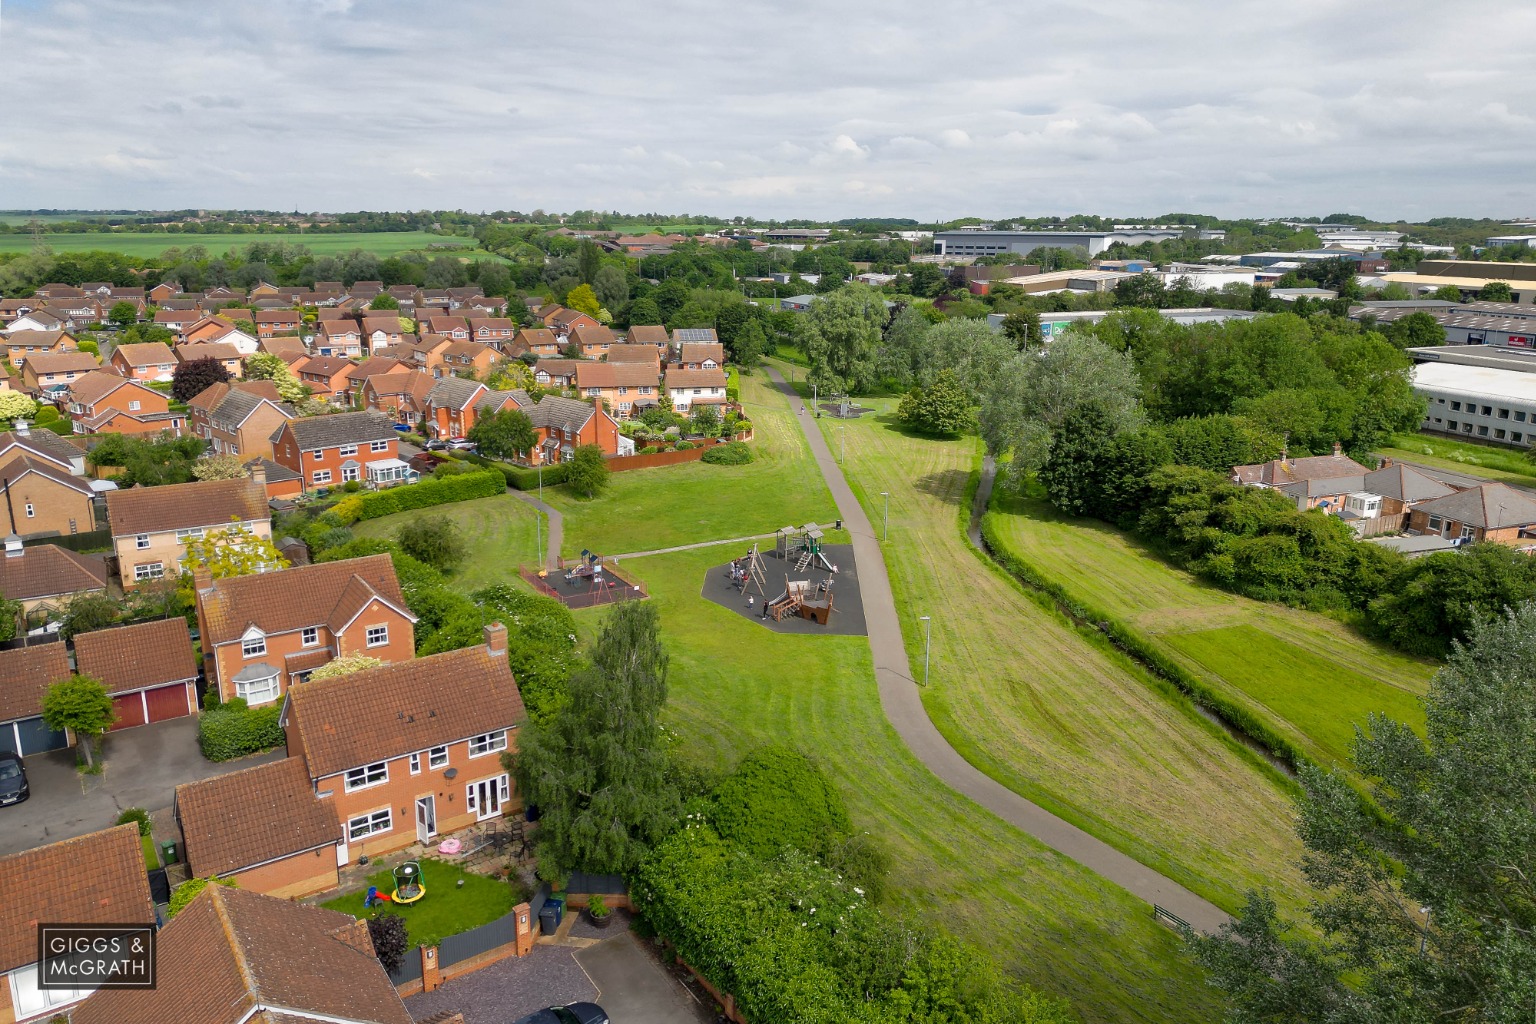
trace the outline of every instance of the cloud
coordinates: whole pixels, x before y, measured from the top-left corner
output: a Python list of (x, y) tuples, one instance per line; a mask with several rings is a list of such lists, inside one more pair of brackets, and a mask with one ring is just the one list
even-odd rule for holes
[[(1399, 0), (1390, 19), (1362, 6), (1301, 2), (1282, 19), (1259, 19), (1227, 0), (1188, 0), (1172, 6), (1113, 0), (1090, 6), (1055, 3), (1028, 16), (1007, 0), (981, 0), (967, 9), (967, 33), (933, 32), (932, 7), (910, 0), (838, 9), (833, 31), (804, 32), (805, 24), (827, 25), (824, 5), (795, 0), (770, 7), (687, 0), (664, 13), (611, 0), (532, 6), (446, 0), (424, 7), (399, 0), (276, 0), (259, 6), (179, 0), (12, 1), (4, 6), (3, 51), (27, 60), (0, 60), (0, 93), (7, 97), (6, 131), (0, 137), (0, 202), (11, 207), (373, 209), (632, 209), (791, 217), (1010, 215), (1083, 211), (1128, 218), (1191, 208), (1232, 216), (1350, 209), (1376, 217), (1533, 213), (1525, 168), (1536, 138), (1536, 78), (1525, 73), (1524, 41), (1536, 33), (1536, 5), (1526, 0), (1482, 0), (1477, 19), (1450, 19), (1431, 0)], [(545, 61), (506, 58), (569, 35), (571, 25), (594, 26), (628, 53), (666, 57)]]

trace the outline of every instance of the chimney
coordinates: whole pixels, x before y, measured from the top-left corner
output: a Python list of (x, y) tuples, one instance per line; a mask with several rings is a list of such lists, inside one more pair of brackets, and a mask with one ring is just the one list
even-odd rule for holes
[(250, 480), (259, 486), (265, 489), (267, 478), (265, 467), (263, 462), (258, 458), (246, 466)]
[(19, 436), (25, 437), (30, 436), (30, 429), (28, 420), (23, 418), (15, 420), (15, 433)]
[(1336, 441), (1333, 445), (1333, 458), (1343, 458), (1342, 446), (1341, 443)]
[(12, 533), (4, 538), (4, 550), (7, 558), (20, 556), (24, 554), (23, 542), (19, 535)]
[(484, 643), (491, 654), (503, 656), (507, 653), (508, 641), (507, 627), (499, 622), (493, 622), (483, 627)]

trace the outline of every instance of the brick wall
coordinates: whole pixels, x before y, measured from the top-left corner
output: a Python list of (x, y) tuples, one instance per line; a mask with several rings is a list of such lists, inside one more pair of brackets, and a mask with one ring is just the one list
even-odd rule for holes
[(308, 853), (302, 853), (235, 874), (240, 888), (280, 898), (297, 898), (337, 888), (339, 882), (335, 848), (333, 844)]

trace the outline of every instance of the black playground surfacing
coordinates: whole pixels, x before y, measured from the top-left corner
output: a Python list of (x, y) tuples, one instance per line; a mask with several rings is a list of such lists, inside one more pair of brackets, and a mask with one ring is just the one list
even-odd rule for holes
[[(776, 555), (771, 541), (766, 541), (767, 551), (760, 549), (766, 594), (759, 594), (754, 584), (744, 592), (731, 580), (730, 561), (707, 569), (701, 593), (702, 597), (779, 633), (819, 635), (865, 636), (867, 632), (857, 570), (851, 544), (828, 544), (822, 549), (828, 560), (840, 570), (835, 575), (819, 565), (796, 571), (797, 556), (785, 561)], [(832, 578), (833, 605), (828, 624), (824, 626), (796, 615), (786, 615), (779, 621), (761, 616), (765, 603), (784, 593), (786, 576), (791, 580), (809, 580), (812, 592), (826, 579)], [(750, 551), (750, 546), (731, 554), (739, 559)]]
[(570, 575), (577, 565), (574, 561), (558, 570), (551, 570), (542, 578), (526, 567), (519, 570), (521, 577), (540, 593), (555, 598), (573, 610), (645, 598), (649, 596), (636, 582), (620, 574), (611, 564), (604, 564), (599, 581), (595, 584), (590, 576), (575, 577)]

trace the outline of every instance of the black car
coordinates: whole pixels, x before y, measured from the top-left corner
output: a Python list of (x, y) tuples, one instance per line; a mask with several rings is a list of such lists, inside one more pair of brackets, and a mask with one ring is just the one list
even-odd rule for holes
[(24, 802), (30, 795), (29, 785), (21, 758), (12, 752), (0, 752), (0, 806)]
[(589, 1002), (578, 1002), (572, 1004), (547, 1008), (518, 1019), (514, 1024), (609, 1024), (609, 1018), (604, 1010), (599, 1005)]

